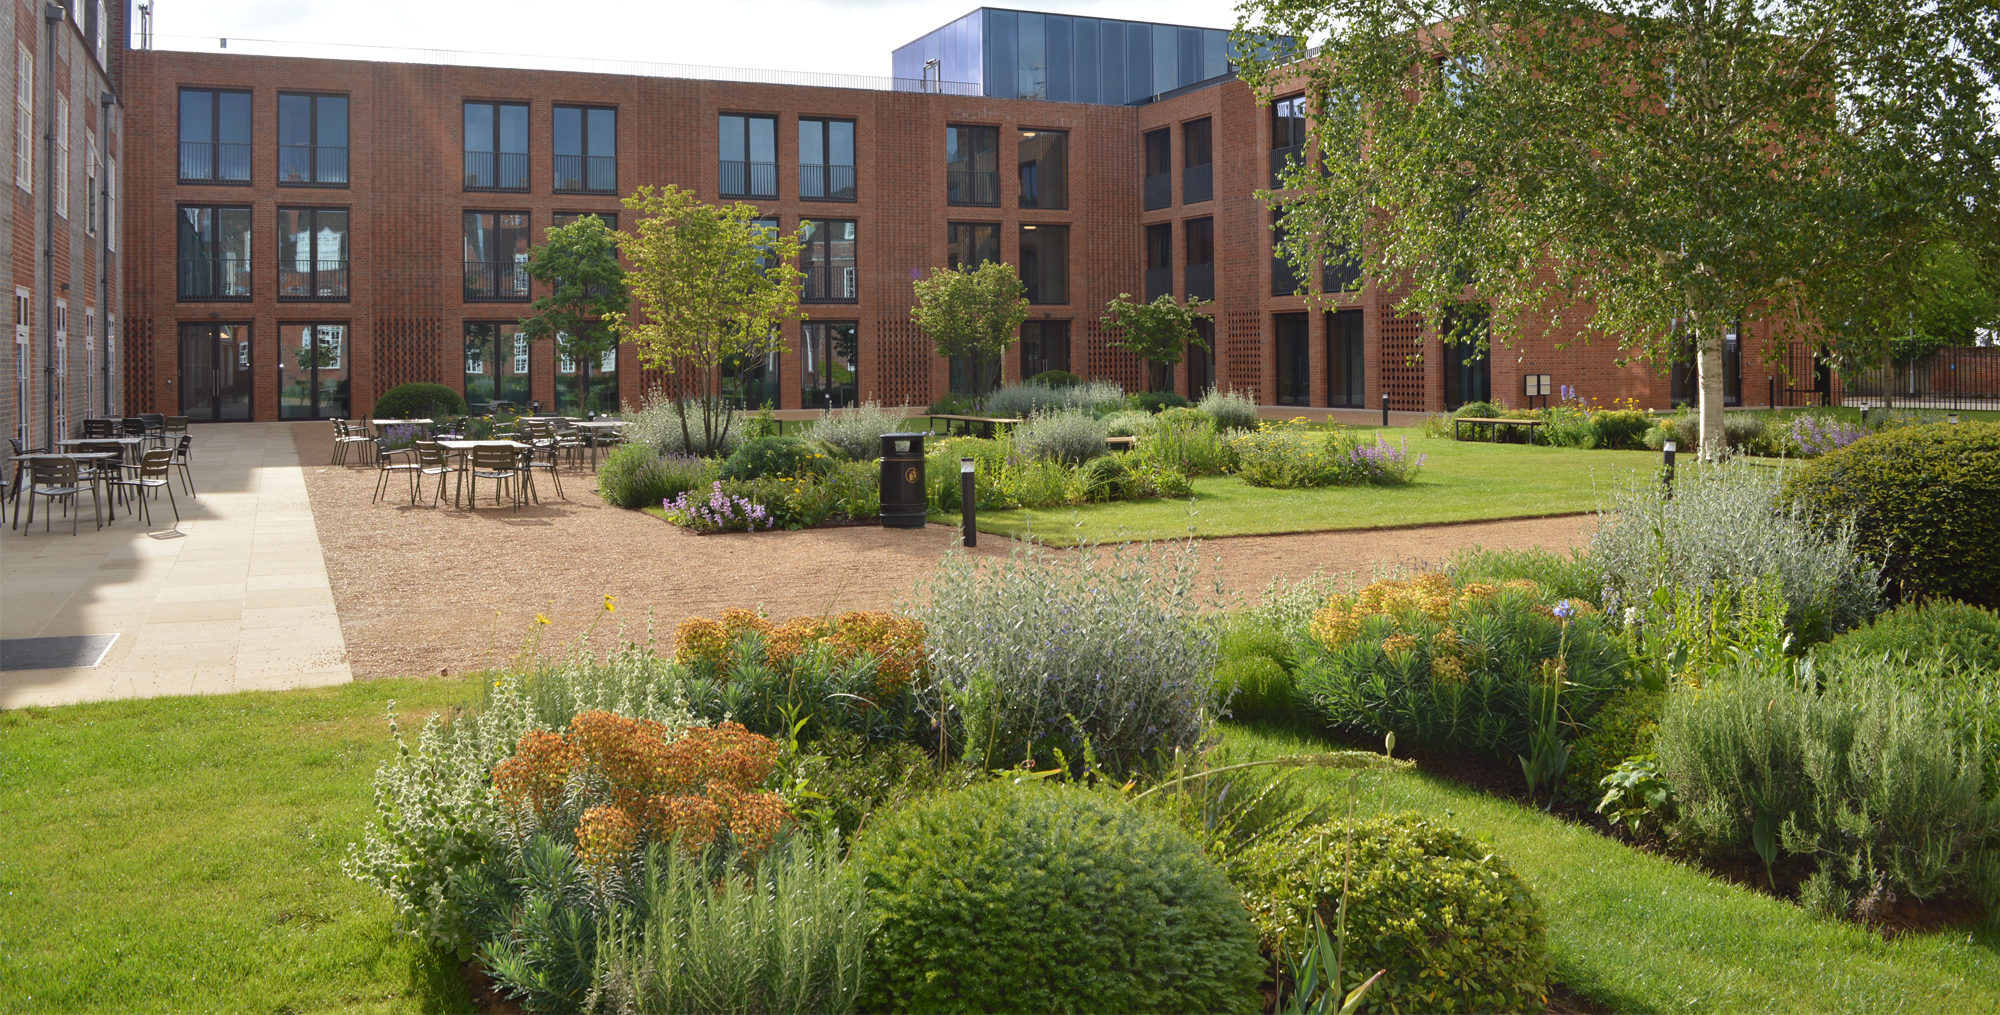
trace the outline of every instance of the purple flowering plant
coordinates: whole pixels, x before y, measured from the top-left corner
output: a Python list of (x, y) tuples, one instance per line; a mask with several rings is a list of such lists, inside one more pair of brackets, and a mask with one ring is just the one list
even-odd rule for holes
[(1869, 433), (1867, 429), (1831, 416), (1806, 414), (1795, 417), (1787, 427), (1785, 432), (1787, 443), (1798, 457), (1818, 457), (1858, 441)]
[(699, 496), (692, 490), (684, 492), (676, 498), (664, 501), (662, 506), (670, 522), (702, 532), (745, 531), (775, 528), (775, 523), (769, 511), (763, 506), (743, 497), (730, 495), (723, 490), (722, 482), (714, 482), (706, 497)]

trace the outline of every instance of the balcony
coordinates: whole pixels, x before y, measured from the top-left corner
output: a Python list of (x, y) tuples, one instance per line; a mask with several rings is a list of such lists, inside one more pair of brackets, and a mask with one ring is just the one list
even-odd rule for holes
[(279, 145), (278, 150), (280, 184), (290, 186), (317, 186), (342, 187), (348, 185), (348, 149), (344, 147), (309, 145)]
[(999, 206), (1000, 176), (997, 171), (972, 171), (947, 169), (947, 201), (949, 205)]
[(1182, 203), (1191, 204), (1209, 201), (1213, 199), (1213, 164), (1208, 164), (1184, 167), (1183, 176), (1183, 188)]
[(593, 156), (556, 154), (553, 158), (553, 191), (566, 193), (613, 194), (617, 193), (617, 161), (615, 156)]
[(801, 164), (799, 168), (800, 176), (800, 199), (852, 202), (856, 200), (855, 168), (851, 165)]
[(524, 302), (529, 299), (530, 282), (525, 263), (510, 259), (502, 261), (469, 260), (464, 262), (464, 300), (469, 301), (501, 301)]
[(1288, 162), (1303, 163), (1306, 158), (1304, 145), (1292, 145), (1272, 149), (1270, 153), (1271, 185), (1273, 189), (1284, 189), (1283, 175), (1287, 168)]
[(1168, 171), (1144, 176), (1143, 189), (1144, 210), (1155, 210), (1169, 207), (1172, 202), (1171, 175)]
[(720, 196), (727, 198), (752, 198), (775, 199), (778, 191), (777, 166), (775, 162), (760, 162), (724, 160), (720, 162)]
[(286, 259), (278, 263), (278, 299), (286, 301), (324, 300), (347, 300), (349, 293), (349, 265), (345, 259), (308, 260)]
[(245, 144), (196, 142), (181, 142), (180, 147), (179, 182), (207, 182), (248, 184), (251, 176), (251, 145)]
[(183, 258), (178, 261), (178, 298), (183, 301), (223, 301), (246, 300), (251, 297), (251, 274), (249, 262), (232, 256), (219, 258)]
[(807, 264), (804, 268), (804, 282), (800, 302), (858, 302), (857, 267)]
[(529, 189), (529, 158), (526, 152), (493, 152), (466, 150), (464, 154), (464, 190), (525, 191)]
[(1185, 297), (1190, 300), (1196, 299), (1213, 300), (1215, 291), (1214, 282), (1214, 263), (1185, 265), (1184, 280)]
[(1171, 267), (1164, 268), (1150, 268), (1145, 271), (1144, 288), (1146, 302), (1150, 302), (1162, 295), (1172, 296), (1173, 292), (1173, 272)]

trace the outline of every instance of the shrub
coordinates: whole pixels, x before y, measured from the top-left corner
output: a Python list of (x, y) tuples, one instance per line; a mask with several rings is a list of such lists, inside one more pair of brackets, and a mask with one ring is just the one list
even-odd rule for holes
[(1456, 587), (1441, 573), (1424, 573), (1405, 580), (1378, 581), (1349, 596), (1337, 596), (1314, 615), (1295, 675), (1301, 701), (1333, 728), (1373, 739), (1394, 731), (1399, 744), (1512, 759), (1558, 707), (1564, 726), (1585, 730), (1601, 704), (1622, 684), (1630, 659), (1599, 613), (1586, 603), (1568, 602), (1567, 620), (1545, 603), (1542, 591), (1530, 582)]
[(688, 490), (662, 505), (670, 523), (704, 532), (735, 531), (751, 531), (776, 528), (776, 521), (767, 507), (748, 498), (725, 491), (722, 481), (714, 481), (705, 497), (697, 490)]
[(1815, 458), (1853, 443), (1868, 435), (1870, 431), (1861, 426), (1830, 415), (1802, 414), (1792, 418), (1773, 441), (1775, 451), (1801, 458)]
[(927, 407), (927, 412), (934, 414), (969, 415), (974, 414), (979, 407), (969, 396), (954, 392), (943, 395)]
[(1450, 556), (1444, 570), (1457, 585), (1479, 582), (1497, 585), (1518, 579), (1534, 582), (1548, 597), (1576, 599), (1601, 605), (1603, 582), (1601, 571), (1592, 559), (1578, 551), (1565, 555), (1542, 549), (1496, 550), (1469, 548)]
[(1317, 916), (1329, 929), (1337, 925), (1344, 891), (1346, 928), (1344, 963), (1349, 971), (1387, 970), (1363, 1001), (1362, 1011), (1533, 1011), (1543, 1009), (1551, 966), (1542, 911), (1523, 880), (1488, 845), (1421, 815), (1333, 821), (1300, 834), (1273, 838), (1250, 848), (1242, 887), (1263, 945), (1275, 954), (1296, 958), (1308, 949)]
[(1127, 397), (1127, 402), (1133, 409), (1153, 413), (1157, 413), (1169, 408), (1189, 407), (1191, 403), (1184, 397), (1170, 391), (1150, 391), (1134, 393)]
[(1216, 389), (1210, 389), (1197, 404), (1199, 410), (1214, 420), (1220, 429), (1253, 430), (1258, 426), (1259, 419), (1255, 404), (1247, 397), (1232, 390), (1226, 393)]
[(1079, 468), (1079, 478), (1086, 489), (1085, 498), (1091, 501), (1113, 501), (1127, 498), (1131, 492), (1131, 476), (1124, 455), (1107, 455), (1087, 462)]
[(1763, 456), (1771, 451), (1766, 439), (1766, 425), (1763, 415), (1744, 412), (1726, 413), (1724, 415), (1724, 434), (1726, 442), (1731, 449), (1740, 453)]
[(1105, 416), (1103, 422), (1108, 436), (1117, 437), (1145, 435), (1152, 431), (1158, 418), (1152, 414), (1136, 410), (1124, 410)]
[(1298, 720), (1292, 669), (1296, 661), (1291, 640), (1275, 622), (1259, 614), (1234, 614), (1223, 620), (1218, 645), (1220, 660), (1213, 677), (1214, 691), (1233, 717), (1240, 720), (1288, 723)]
[(1046, 370), (1027, 379), (1026, 383), (1053, 388), (1075, 387), (1083, 383), (1082, 378), (1075, 374), (1064, 370)]
[(1108, 453), (1106, 425), (1102, 420), (1079, 411), (1038, 413), (1027, 418), (1014, 432), (1015, 449), (1023, 458), (1077, 465)]
[(691, 490), (704, 488), (714, 480), (714, 468), (704, 460), (682, 455), (660, 456), (644, 444), (624, 444), (612, 449), (597, 474), (599, 490), (608, 503), (630, 509), (661, 504)]
[(1413, 457), (1409, 454), (1407, 438), (1401, 439), (1397, 445), (1391, 446), (1384, 438), (1377, 436), (1372, 444), (1358, 441), (1345, 442), (1350, 466), (1350, 474), (1356, 481), (1382, 485), (1398, 485), (1412, 482), (1428, 456), (1420, 454)]
[(948, 783), (977, 777), (963, 767), (949, 767), (913, 742), (873, 740), (844, 729), (833, 729), (811, 742), (809, 749), (793, 753), (782, 777), (789, 783), (803, 788), (796, 805), (802, 821), (826, 823), (850, 838), (877, 812), (897, 808), (947, 787)]
[(415, 382), (395, 386), (382, 394), (375, 403), (374, 418), (433, 418), (467, 414), (466, 400), (455, 390), (439, 383)]
[(648, 396), (643, 408), (626, 416), (631, 425), (626, 429), (630, 442), (650, 446), (659, 454), (678, 454), (704, 457), (729, 455), (744, 439), (745, 426), (740, 422), (732, 424), (727, 431), (712, 441), (702, 428), (699, 404), (691, 400), (677, 400), (666, 397), (656, 389)]
[(1195, 409), (1167, 409), (1152, 420), (1156, 421), (1150, 432), (1138, 442), (1135, 450), (1141, 459), (1159, 468), (1188, 476), (1220, 475), (1234, 468), (1237, 460), (1234, 448), (1210, 417)]
[(1562, 791), (1572, 801), (1595, 803), (1603, 793), (1600, 783), (1601, 779), (1626, 760), (1635, 756), (1653, 753), (1659, 718), (1665, 706), (1666, 692), (1641, 688), (1627, 688), (1612, 696), (1593, 718), (1591, 730), (1578, 738), (1573, 745)]
[(1162, 755), (1195, 749), (1208, 740), (1218, 710), (1208, 682), (1216, 660), (1211, 626), (1199, 614), (1214, 602), (1200, 578), (1200, 559), (1191, 543), (1166, 547), (1052, 554), (1032, 545), (1017, 548), (1007, 559), (982, 561), (957, 552), (943, 560), (928, 587), (928, 608), (923, 612), (933, 675), (947, 690), (959, 723), (966, 755), (976, 767), (999, 768), (1030, 758), (1042, 766), (1055, 764), (1058, 750), (1072, 763), (1082, 760), (1086, 738), (1099, 761), (1112, 771), (1136, 771)]
[(1785, 487), (1788, 502), (1829, 521), (1852, 517), (1858, 546), (1884, 560), (1883, 577), (1890, 594), (1900, 598), (1948, 597), (1991, 608), (2000, 603), (2000, 502), (2000, 422), (1902, 427), (1876, 434), (1806, 464)]
[(1000, 417), (1027, 418), (1035, 414), (1055, 411), (1076, 410), (1101, 415), (1124, 407), (1125, 396), (1121, 387), (1107, 382), (1093, 382), (1056, 387), (1031, 382), (1002, 387), (988, 395), (984, 404), (985, 415)]
[(771, 527), (791, 529), (808, 528), (836, 521), (864, 521), (880, 516), (879, 468), (875, 463), (850, 461), (831, 453), (824, 458), (808, 463), (814, 466), (830, 466), (825, 473), (788, 476), (771, 475), (754, 479), (728, 480), (721, 485), (724, 495), (764, 507)]
[(1236, 437), (1230, 442), (1238, 460), (1238, 476), (1249, 485), (1281, 489), (1329, 486), (1348, 481), (1353, 477), (1353, 465), (1342, 442), (1339, 431), (1319, 430), (1297, 423), (1264, 423), (1254, 430)]
[(1109, 795), (1074, 786), (997, 781), (922, 802), (887, 817), (857, 843), (853, 856), (873, 921), (863, 1008), (870, 1011), (1048, 1012), (1073, 1010), (1187, 1012), (1256, 1010), (1261, 966), (1250, 924), (1235, 891), (1187, 834), (1165, 820)]
[(874, 462), (881, 457), (881, 435), (889, 433), (907, 432), (909, 424), (901, 413), (885, 409), (878, 402), (868, 401), (839, 415), (831, 415), (814, 423), (808, 432), (810, 438), (824, 443), (857, 461)]
[(1853, 525), (1816, 526), (1803, 509), (1779, 504), (1781, 478), (1774, 470), (1754, 463), (1735, 461), (1683, 470), (1677, 478), (1672, 499), (1663, 499), (1653, 482), (1639, 482), (1617, 493), (1609, 510), (1602, 513), (1591, 553), (1613, 595), (1602, 604), (1608, 609), (1651, 602), (1656, 591), (1679, 589), (1697, 603), (1714, 603), (1725, 590), (1743, 591), (1767, 578), (1777, 581), (1786, 605), (1788, 626), (1804, 640), (1821, 640), (1866, 620), (1876, 610), (1878, 581), (1875, 568), (1861, 558)]
[(693, 713), (705, 719), (733, 718), (754, 732), (809, 741), (845, 732), (874, 741), (921, 739), (931, 716), (919, 698), (929, 685), (922, 624), (911, 618), (870, 611), (849, 612), (834, 618), (795, 618), (775, 625), (748, 609), (725, 610), (721, 619), (691, 618), (681, 623), (675, 634), (675, 660), (689, 671), (683, 692)]
[[(1763, 416), (1754, 413), (1726, 411), (1723, 416), (1725, 444), (1732, 452), (1755, 455), (1768, 454), (1772, 449), (1766, 438), (1766, 428)], [(1700, 444), (1700, 421), (1698, 413), (1693, 407), (1684, 407), (1678, 414), (1658, 421), (1644, 436), (1645, 445), (1652, 450), (1662, 450), (1665, 439), (1674, 439), (1681, 451), (1694, 451)]]
[(1588, 411), (1571, 405), (1561, 405), (1542, 410), (1541, 415), (1544, 424), (1541, 428), (1543, 439), (1551, 446), (1587, 449), (1598, 447), (1599, 435)]
[(834, 463), (824, 446), (795, 436), (767, 436), (748, 441), (731, 453), (719, 473), (721, 479), (755, 479), (767, 477), (819, 477), (831, 471)]
[(1640, 410), (1605, 410), (1592, 414), (1590, 422), (1596, 433), (1598, 447), (1622, 450), (1638, 450), (1644, 448), (1644, 434), (1652, 425), (1649, 415)]
[(1904, 604), (1876, 618), (1871, 625), (1850, 630), (1821, 647), (1818, 654), (1825, 660), (1898, 658), (1909, 662), (1937, 656), (1948, 668), (1987, 671), (2000, 683), (2000, 613), (1951, 600), (1933, 600), (1923, 604)]

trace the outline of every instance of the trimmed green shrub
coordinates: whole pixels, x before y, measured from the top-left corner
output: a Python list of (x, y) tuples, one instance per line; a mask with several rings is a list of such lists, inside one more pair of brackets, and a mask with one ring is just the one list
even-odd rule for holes
[(1075, 466), (1108, 453), (1106, 422), (1084, 412), (1067, 411), (1034, 414), (1013, 431), (1016, 451), (1024, 458), (1062, 463)]
[(1820, 648), (1819, 655), (1825, 660), (1892, 658), (1911, 660), (1937, 656), (1950, 667), (1988, 671), (2000, 684), (2000, 612), (1950, 600), (1934, 600), (1921, 604), (1904, 604), (1878, 617), (1871, 625), (1846, 632)]
[(383, 393), (376, 401), (373, 414), (375, 418), (433, 418), (466, 414), (467, 408), (464, 398), (455, 390), (442, 384), (415, 382), (396, 386)]
[(1125, 455), (1107, 455), (1084, 463), (1078, 470), (1081, 481), (1085, 487), (1087, 499), (1091, 501), (1113, 501), (1127, 498), (1131, 493), (1132, 480)]
[(726, 480), (742, 480), (775, 477), (823, 476), (832, 471), (835, 462), (826, 446), (794, 436), (768, 436), (749, 441), (731, 453), (719, 473), (719, 478)]
[(627, 508), (655, 507), (689, 490), (706, 489), (715, 477), (715, 468), (704, 460), (682, 455), (659, 456), (644, 444), (625, 444), (612, 449), (597, 474), (599, 491), (608, 503)]
[(1062, 370), (1046, 370), (1027, 379), (1026, 383), (1038, 385), (1051, 388), (1074, 387), (1083, 383), (1082, 378), (1074, 373)]
[(1219, 429), (1228, 430), (1253, 430), (1257, 427), (1259, 420), (1255, 404), (1246, 396), (1232, 390), (1228, 392), (1212, 389), (1199, 400), (1197, 408), (1215, 421)]
[(1156, 414), (1168, 408), (1188, 407), (1192, 404), (1185, 398), (1176, 393), (1168, 391), (1136, 392), (1128, 396), (1128, 404), (1134, 409)]
[(1570, 800), (1593, 804), (1602, 796), (1601, 779), (1627, 759), (1637, 755), (1653, 753), (1659, 719), (1666, 703), (1666, 692), (1633, 687), (1616, 693), (1593, 717), (1591, 730), (1573, 742), (1563, 785), (1563, 793)]
[(1069, 785), (992, 781), (971, 789), (926, 800), (879, 820), (856, 844), (851, 861), (861, 880), (872, 920), (862, 1009), (883, 1012), (1206, 1012), (1258, 1010), (1262, 966), (1249, 920), (1234, 888), (1187, 834), (1167, 820), (1108, 794)]
[(1551, 967), (1544, 914), (1524, 881), (1489, 846), (1453, 828), (1415, 814), (1397, 816), (1333, 821), (1304, 832), (1266, 840), (1248, 850), (1241, 886), (1264, 948), (1293, 960), (1305, 953), (1315, 935), (1315, 915), (1331, 930), (1337, 923), (1345, 884), (1346, 926), (1344, 965), (1350, 971), (1388, 971), (1365, 997), (1362, 1012), (1542, 1011)]
[(1590, 421), (1597, 434), (1597, 447), (1619, 450), (1639, 450), (1644, 448), (1644, 434), (1652, 425), (1650, 417), (1641, 410), (1605, 410), (1593, 414)]
[(1790, 479), (1785, 492), (1789, 502), (1830, 521), (1853, 517), (1859, 547), (1882, 558), (1884, 584), (1891, 595), (1901, 599), (1947, 597), (1986, 607), (2000, 607), (2000, 498), (2000, 423), (1966, 423), (1902, 427), (1872, 435), (1806, 464)]
[(1110, 414), (1102, 419), (1108, 436), (1115, 437), (1140, 436), (1152, 432), (1159, 417), (1139, 410), (1124, 410)]
[(1275, 622), (1259, 614), (1232, 614), (1223, 621), (1218, 646), (1220, 660), (1212, 680), (1218, 699), (1224, 701), (1231, 716), (1239, 720), (1295, 723), (1301, 714), (1296, 704), (1292, 668), (1296, 660), (1291, 640)]

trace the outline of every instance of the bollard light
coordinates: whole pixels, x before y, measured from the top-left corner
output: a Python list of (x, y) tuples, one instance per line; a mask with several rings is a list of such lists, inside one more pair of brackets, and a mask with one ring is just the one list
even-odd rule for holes
[(1663, 444), (1664, 481), (1668, 498), (1672, 496), (1672, 485), (1674, 476), (1677, 445), (1674, 439), (1666, 439)]
[(1957, 425), (1960, 420), (1959, 413), (1952, 413), (1948, 415), (1948, 422), (1952, 425)]
[(1381, 395), (1382, 426), (1385, 428), (1389, 426), (1389, 404), (1390, 396), (1386, 392)]
[(965, 456), (961, 461), (961, 485), (962, 535), (963, 545), (968, 548), (976, 547), (976, 513), (975, 488), (975, 459)]

